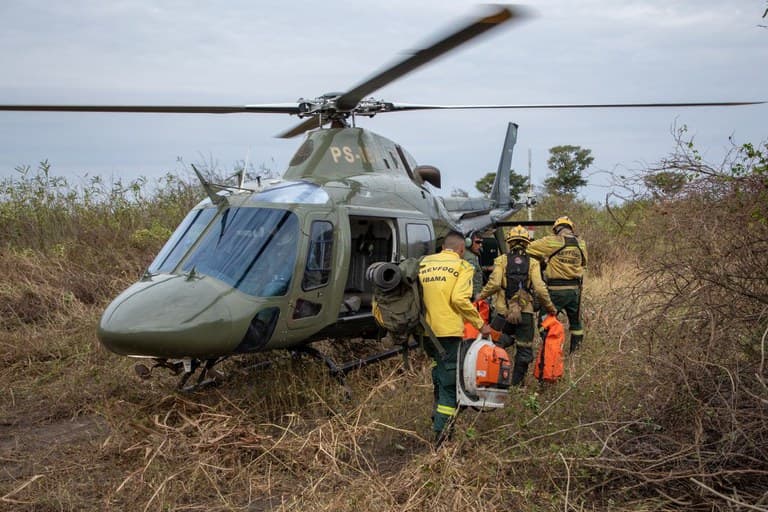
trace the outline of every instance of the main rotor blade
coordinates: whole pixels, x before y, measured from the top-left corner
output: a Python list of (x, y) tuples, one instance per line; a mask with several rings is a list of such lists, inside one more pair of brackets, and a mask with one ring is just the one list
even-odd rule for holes
[(564, 109), (587, 108), (653, 108), (686, 107), (727, 106), (735, 106), (765, 104), (766, 101), (720, 101), (716, 102), (668, 102), (646, 103), (619, 103), (597, 104), (507, 104), (485, 105), (429, 105), (392, 103), (388, 111), (438, 110), (443, 109), (449, 110), (458, 109)]
[(298, 106), (294, 103), (285, 103), (283, 104), (267, 104), (236, 106), (188, 106), (174, 105), (170, 106), (156, 105), (0, 105), (0, 111), (38, 111), (61, 112), (107, 112), (130, 113), (181, 113), (204, 114), (253, 113), (270, 113), (293, 114), (298, 113)]
[(508, 6), (500, 6), (501, 8), (489, 15), (472, 21), (468, 24), (435, 42), (425, 48), (418, 50), (406, 59), (384, 70), (348, 91), (337, 99), (337, 105), (340, 110), (345, 111), (351, 110), (365, 97), (389, 83), (491, 29), (512, 19), (524, 17), (522, 11), (518, 9), (514, 11)]
[(285, 139), (294, 137), (303, 133), (309, 130), (320, 127), (320, 123), (317, 118), (313, 116), (308, 118), (301, 123), (286, 131), (276, 136), (276, 137)]

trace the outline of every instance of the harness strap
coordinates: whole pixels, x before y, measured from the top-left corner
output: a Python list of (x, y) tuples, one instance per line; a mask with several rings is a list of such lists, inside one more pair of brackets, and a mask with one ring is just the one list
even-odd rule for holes
[(544, 260), (545, 266), (552, 259), (560, 252), (564, 249), (569, 246), (576, 247), (580, 254), (582, 267), (584, 263), (584, 254), (580, 246), (576, 237), (568, 237), (564, 236), (565, 243), (551, 254)]
[(445, 360), (447, 354), (445, 349), (434, 334), (434, 333), (426, 321), (424, 315), (420, 313), (420, 322), (424, 330), (430, 339), (430, 340), (438, 354), (439, 357), (443, 360)]

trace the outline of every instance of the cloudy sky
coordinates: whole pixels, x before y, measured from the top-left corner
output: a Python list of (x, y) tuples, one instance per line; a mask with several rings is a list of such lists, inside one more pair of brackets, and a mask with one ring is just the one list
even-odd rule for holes
[[(5, 0), (0, 3), (0, 103), (237, 105), (286, 102), (349, 88), (456, 25), (458, 19), (479, 11), (473, 2), (455, 0), (389, 1), (329, 0), (324, 2), (272, 1), (185, 2), (172, 0), (73, 0), (65, 3), (45, 0)], [(593, 0), (567, 1), (545, 0), (530, 4), (531, 18), (498, 30), (443, 57), (381, 89), (374, 96), (393, 102), (443, 104), (658, 102), (768, 100), (768, 35), (765, 0), (651, 0), (645, 1)], [(717, 161), (728, 147), (730, 136), (738, 143), (764, 141), (768, 136), (768, 104), (748, 107), (650, 110), (466, 111), (391, 113), (357, 123), (401, 143), (419, 162), (440, 167), (446, 196), (456, 187), (474, 191), (474, 181), (496, 168), (507, 123), (514, 120), (520, 127), (513, 168), (525, 173), (530, 148), (534, 183), (540, 184), (547, 175), (546, 162), (549, 147), (567, 143), (592, 149), (595, 160), (584, 196), (599, 202), (605, 195), (605, 171), (635, 169), (659, 160), (673, 149), (672, 126), (686, 125), (706, 158)], [(243, 160), (282, 172), (301, 139), (279, 140), (273, 136), (299, 121), (278, 114), (180, 115), (0, 112), (0, 177), (14, 175), (14, 168), (48, 159), (54, 173), (72, 177), (99, 174), (129, 178), (185, 171), (178, 158), (187, 163), (214, 162), (224, 170)]]

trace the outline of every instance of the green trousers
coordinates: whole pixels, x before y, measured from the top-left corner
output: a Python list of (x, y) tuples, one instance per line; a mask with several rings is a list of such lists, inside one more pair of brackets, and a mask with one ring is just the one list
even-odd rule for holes
[(581, 290), (578, 288), (569, 288), (565, 289), (550, 289), (549, 292), (551, 299), (558, 311), (565, 311), (569, 322), (569, 329), (571, 337), (570, 346), (570, 351), (573, 352), (579, 347), (584, 335), (584, 331), (582, 323), (580, 307)]
[(457, 376), (457, 359), (461, 341), (461, 337), (438, 337), (439, 342), (445, 350), (445, 357), (441, 359), (427, 339), (425, 347), (428, 353), (433, 359), (432, 379), (436, 398), (433, 413), (433, 431), (437, 434), (441, 433), (457, 414), (456, 380)]
[(533, 346), (535, 323), (535, 314), (523, 312), (521, 315), (521, 321), (517, 324), (505, 324), (502, 333), (502, 340), (499, 344), (506, 348), (513, 345), (515, 346), (514, 364), (512, 376), (512, 385), (521, 385), (525, 377), (530, 363), (533, 359)]

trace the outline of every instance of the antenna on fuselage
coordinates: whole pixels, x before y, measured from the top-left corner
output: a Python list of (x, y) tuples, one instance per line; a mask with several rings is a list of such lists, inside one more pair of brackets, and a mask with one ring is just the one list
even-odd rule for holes
[(246, 157), (243, 168), (238, 172), (238, 188), (243, 188), (249, 163), (250, 157), (250, 147), (246, 153)]
[(190, 164), (192, 168), (196, 174), (203, 188), (213, 204), (219, 206), (223, 203), (226, 204), (226, 196), (218, 195), (213, 185), (205, 179), (201, 173), (194, 164)]

